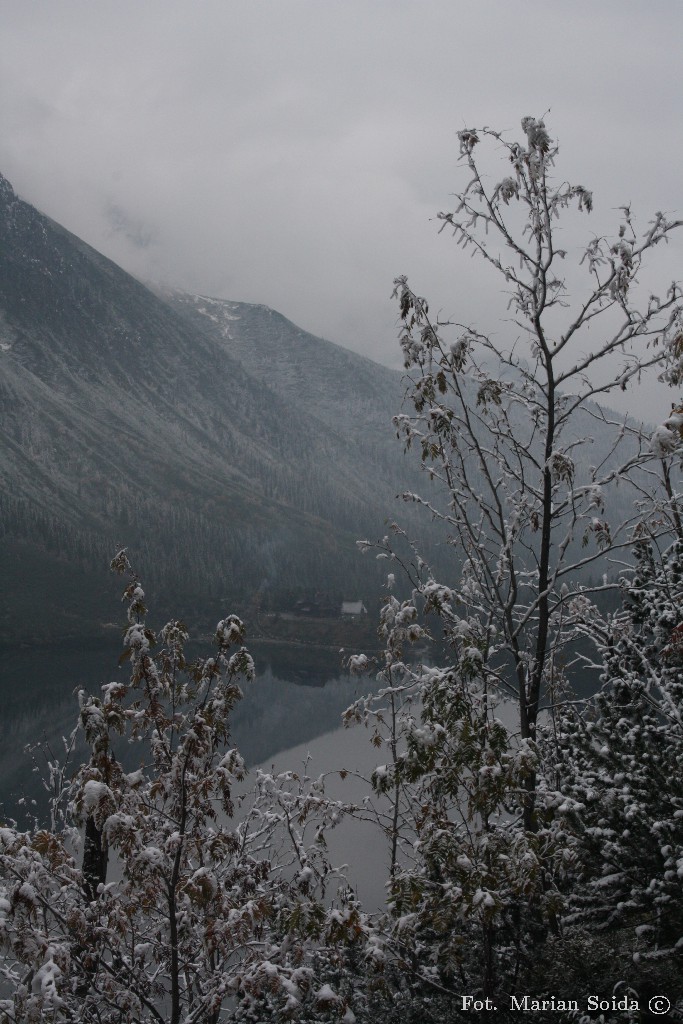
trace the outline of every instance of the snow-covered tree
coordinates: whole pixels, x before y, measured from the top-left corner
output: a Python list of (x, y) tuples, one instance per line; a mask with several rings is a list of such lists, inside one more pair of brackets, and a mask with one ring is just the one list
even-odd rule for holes
[(663, 550), (643, 525), (636, 541), (636, 566), (626, 582), (624, 609), (603, 620), (592, 607), (589, 620), (581, 609), (582, 627), (597, 643), (603, 683), (600, 692), (585, 704), (566, 708), (561, 717), (562, 788), (572, 802), (579, 876), (571, 894), (569, 924), (596, 934), (622, 932), (625, 948), (620, 965), (629, 976), (647, 977), (650, 965), (679, 973), (683, 946), (683, 629), (683, 541), (677, 504), (671, 509), (674, 541)]
[[(375, 795), (362, 809), (367, 816), (370, 807), (389, 842), (388, 913), (379, 924), (372, 975), (377, 992), (389, 992), (413, 1012), (434, 1002), (436, 1019), (460, 1007), (459, 992), (472, 991), (489, 998), (528, 979), (535, 964), (535, 947), (557, 926), (565, 901), (560, 886), (567, 874), (566, 832), (546, 814), (533, 832), (521, 829), (526, 778), (540, 768), (536, 745), (518, 739), (500, 716), (506, 713), (498, 694), (486, 690), (482, 658), (474, 641), (460, 666), (437, 667), (416, 663), (409, 646), (429, 636), (418, 621), (419, 593), (402, 602), (390, 594), (382, 611), (380, 631), (385, 643), (380, 690), (357, 701), (346, 711), (346, 723), (361, 722), (371, 728), (374, 745), (386, 749), (389, 760), (375, 769), (370, 780)], [(428, 610), (455, 599), (447, 588), (430, 587)], [(352, 668), (368, 669), (367, 658), (351, 658)], [(542, 790), (549, 808), (558, 798)], [(375, 1019), (380, 1019), (381, 1009), (375, 1004)]]
[[(241, 696), (239, 682), (254, 677), (253, 661), (243, 645), (244, 624), (233, 614), (218, 622), (214, 655), (189, 661), (185, 653), (188, 636), (182, 622), (169, 622), (156, 636), (147, 625), (143, 590), (123, 551), (111, 565), (129, 577), (124, 596), (129, 607), (122, 662), (130, 661), (130, 682), (105, 684), (100, 696), (80, 694), (80, 728), (91, 753), (64, 792), (58, 792), (51, 826), (23, 832), (9, 825), (0, 828), (0, 1020), (14, 1024), (48, 1021), (210, 1024), (224, 1019), (257, 1020), (260, 1006), (268, 1005), (272, 1018), (342, 1020), (355, 993), (340, 982), (338, 963), (367, 935), (360, 913), (348, 900), (336, 905), (324, 839), (325, 828), (337, 820), (342, 810), (325, 801), (323, 781), (291, 773), (258, 776), (254, 791), (237, 811), (236, 794), (244, 790), (245, 765), (230, 741), (230, 712)], [(53, 762), (53, 778), (66, 778)]]
[[(563, 264), (568, 258), (557, 237), (560, 220), (572, 207), (589, 214), (594, 204), (589, 190), (553, 178), (557, 149), (542, 121), (527, 117), (522, 120), (525, 143), (511, 142), (492, 129), (460, 131), (461, 157), (470, 175), (455, 212), (439, 214), (442, 225), (500, 276), (510, 299), (509, 345), (472, 326), (431, 317), (427, 301), (413, 292), (404, 276), (395, 282), (403, 325), (401, 340), (414, 415), (399, 415), (394, 422), (407, 447), (416, 447), (433, 486), (423, 495), (406, 495), (443, 522), (445, 534), (464, 562), (462, 577), (455, 589), (457, 601), (440, 609), (447, 631), (465, 658), (475, 636), (489, 683), (516, 701), (521, 739), (534, 741), (541, 702), (554, 686), (567, 592), (575, 588), (582, 572), (604, 561), (605, 552), (628, 546), (633, 514), (613, 522), (614, 489), (669, 439), (670, 429), (652, 439), (598, 404), (617, 389), (626, 390), (649, 367), (664, 364), (676, 346), (682, 323), (681, 290), (673, 283), (662, 298), (642, 293), (637, 280), (647, 254), (681, 224), (658, 212), (640, 236), (627, 206), (614, 238), (593, 238), (580, 258), (587, 281), (574, 298), (568, 294)], [(509, 175), (489, 187), (475, 155), (482, 140), (494, 143), (508, 163)], [(526, 828), (534, 826), (534, 774), (527, 782)], [(415, 582), (420, 590), (430, 586), (428, 567), (417, 565)]]
[[(574, 804), (561, 790), (557, 767), (546, 769), (539, 733), (545, 708), (552, 717), (569, 691), (565, 665), (580, 628), (570, 608), (620, 586), (605, 558), (626, 557), (644, 507), (656, 501), (657, 485), (647, 467), (674, 448), (679, 429), (675, 413), (653, 434), (602, 405), (614, 389), (629, 390), (651, 366), (672, 374), (681, 358), (682, 292), (674, 282), (660, 297), (642, 290), (638, 276), (650, 251), (682, 224), (659, 212), (640, 234), (630, 209), (624, 206), (614, 237), (593, 237), (572, 269), (558, 233), (571, 210), (587, 215), (593, 210), (593, 194), (554, 175), (558, 149), (541, 119), (523, 118), (524, 141), (511, 141), (493, 129), (460, 131), (460, 153), (468, 176), (454, 212), (438, 214), (461, 246), (497, 274), (509, 300), (504, 336), (431, 315), (428, 304), (401, 276), (396, 281), (409, 410), (395, 417), (398, 436), (419, 453), (427, 481), (421, 494), (404, 494), (440, 523), (462, 566), (459, 579), (441, 581), (414, 545), (407, 555), (400, 529), (374, 547), (400, 567), (413, 592), (403, 605), (390, 596), (387, 608), (404, 640), (426, 640), (430, 615), (433, 636), (447, 647), (445, 668), (420, 667), (389, 642), (382, 673), (391, 686), (366, 706), (365, 716), (380, 710), (386, 729), (382, 737), (394, 756), (373, 783), (376, 791), (398, 794), (410, 783), (418, 864), (395, 869), (392, 880), (393, 949), (400, 933), (406, 968), (436, 993), (463, 990), (503, 994), (528, 983), (535, 948), (557, 929), (576, 864), (568, 820)], [(488, 174), (486, 143), (508, 164), (499, 181)], [(654, 540), (670, 528), (654, 516), (651, 525)], [(410, 827), (402, 809), (392, 841)], [(401, 721), (400, 744), (388, 722)], [(402, 720), (401, 701), (411, 702)], [(589, 586), (589, 574), (603, 580)]]

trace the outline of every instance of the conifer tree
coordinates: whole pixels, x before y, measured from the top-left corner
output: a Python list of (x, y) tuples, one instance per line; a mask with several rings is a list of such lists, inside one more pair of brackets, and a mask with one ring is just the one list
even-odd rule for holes
[[(582, 627), (597, 644), (602, 666), (602, 688), (593, 700), (566, 708), (562, 714), (561, 739), (563, 792), (570, 798), (579, 869), (570, 898), (571, 910), (566, 924), (597, 934), (620, 933), (627, 977), (645, 979), (667, 966), (669, 983), (679, 978), (683, 943), (683, 654), (683, 544), (676, 500), (670, 511), (673, 542), (664, 549), (641, 527), (635, 547), (636, 565), (626, 582), (624, 609), (602, 620), (594, 607), (588, 619), (582, 609)], [(683, 989), (676, 980), (676, 994), (683, 997)], [(638, 969), (628, 965), (632, 954)]]

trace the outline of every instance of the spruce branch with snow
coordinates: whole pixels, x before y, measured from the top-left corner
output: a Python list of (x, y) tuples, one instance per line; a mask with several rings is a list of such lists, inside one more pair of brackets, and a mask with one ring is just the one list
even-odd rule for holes
[(636, 565), (625, 580), (624, 608), (605, 618), (593, 610), (580, 624), (596, 645), (602, 672), (602, 688), (587, 704), (564, 708), (561, 718), (559, 751), (563, 778), (562, 789), (571, 802), (579, 876), (571, 895), (568, 922), (597, 934), (622, 931), (642, 968), (652, 962), (677, 974), (683, 943), (683, 910), (681, 888), (683, 865), (683, 536), (679, 531), (670, 545), (662, 547), (644, 525), (635, 542)]

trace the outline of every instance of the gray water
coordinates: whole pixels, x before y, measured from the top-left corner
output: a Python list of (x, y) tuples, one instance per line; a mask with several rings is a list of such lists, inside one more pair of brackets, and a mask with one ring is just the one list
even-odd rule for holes
[[(257, 681), (244, 686), (244, 697), (233, 712), (231, 738), (252, 770), (244, 788), (252, 786), (257, 767), (269, 772), (292, 770), (313, 778), (326, 774), (325, 794), (332, 799), (363, 806), (372, 789), (368, 781), (374, 767), (391, 759), (389, 750), (371, 744), (371, 730), (358, 726), (348, 729), (341, 728), (341, 714), (353, 701), (373, 688), (371, 679), (351, 677), (342, 673), (338, 654), (313, 648), (251, 646), (257, 666)], [(6, 649), (0, 655), (0, 816), (16, 819), (20, 826), (45, 818), (47, 795), (41, 781), (41, 750), (34, 747), (39, 740), (56, 755), (75, 726), (78, 714), (77, 690), (83, 688), (96, 694), (103, 683), (127, 678), (127, 666), (118, 667), (119, 644), (100, 644)], [(348, 866), (344, 874), (368, 910), (380, 909), (384, 902), (389, 865), (389, 843), (370, 810), (386, 813), (385, 799), (376, 797), (361, 815), (345, 817), (327, 837), (331, 863)], [(503, 703), (497, 714), (514, 729), (514, 707)], [(74, 769), (86, 753), (82, 746), (71, 760)], [(124, 761), (135, 753), (124, 748), (116, 754)], [(33, 754), (25, 748), (34, 744)]]
[[(232, 738), (251, 770), (244, 789), (251, 788), (258, 768), (269, 771), (293, 770), (313, 776), (327, 773), (326, 792), (330, 798), (359, 804), (371, 789), (367, 780), (376, 764), (388, 758), (388, 753), (371, 745), (369, 731), (363, 727), (341, 728), (341, 714), (353, 701), (373, 687), (369, 679), (352, 678), (341, 671), (339, 654), (312, 648), (276, 647), (251, 645), (257, 668), (256, 682), (243, 686), (244, 698), (233, 711)], [(81, 687), (95, 694), (103, 683), (127, 678), (127, 666), (117, 666), (121, 646), (114, 641), (89, 645), (59, 645), (36, 648), (5, 648), (0, 657), (0, 816), (15, 819), (22, 827), (46, 816), (47, 794), (41, 780), (44, 757), (35, 746), (39, 740), (57, 756), (76, 723), (78, 714), (77, 692)], [(335, 865), (349, 865), (345, 875), (368, 909), (382, 907), (388, 873), (389, 845), (378, 827), (348, 817), (328, 835), (330, 858)], [(71, 761), (74, 769), (87, 752), (80, 746)], [(32, 744), (33, 754), (25, 748)]]
[[(82, 688), (96, 695), (105, 682), (126, 681), (128, 669), (117, 664), (121, 648), (116, 640), (109, 642), (4, 649), (0, 654), (0, 814), (20, 821), (43, 815), (47, 797), (42, 782), (46, 755), (59, 757), (78, 719), (77, 691)], [(250, 647), (256, 663), (257, 681), (243, 686), (244, 697), (233, 713), (231, 735), (249, 766), (260, 763), (286, 749), (303, 743), (339, 727), (341, 712), (369, 687), (367, 679), (361, 682), (343, 673), (338, 653), (309, 648), (279, 647), (255, 644)], [(85, 750), (76, 750), (75, 764), (79, 762)]]

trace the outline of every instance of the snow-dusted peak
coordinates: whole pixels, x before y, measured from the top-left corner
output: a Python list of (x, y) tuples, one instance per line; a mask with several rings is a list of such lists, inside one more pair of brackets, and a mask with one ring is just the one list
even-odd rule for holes
[(16, 195), (11, 184), (5, 176), (0, 171), (0, 199), (6, 200), (9, 199), (15, 199)]

